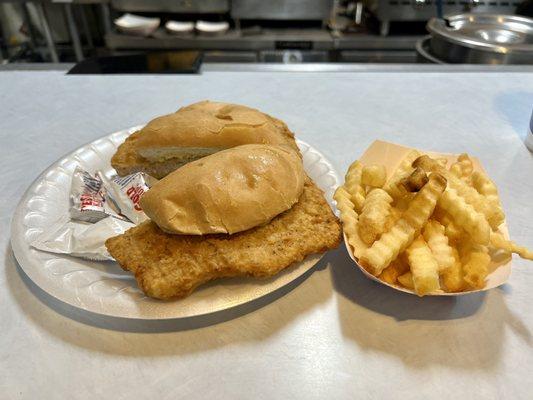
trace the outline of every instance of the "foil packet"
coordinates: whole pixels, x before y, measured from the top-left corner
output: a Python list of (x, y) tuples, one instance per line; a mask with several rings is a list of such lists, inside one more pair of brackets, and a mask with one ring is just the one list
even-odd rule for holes
[(69, 198), (70, 202), (69, 214), (72, 220), (94, 223), (111, 215), (118, 217), (118, 214), (112, 209), (107, 200), (107, 191), (102, 180), (99, 176), (94, 176), (77, 166), (73, 173)]
[(119, 209), (121, 214), (128, 218), (132, 223), (138, 224), (144, 221), (148, 218), (143, 211), (140, 205), (140, 198), (157, 180), (142, 172), (136, 173), (123, 177), (117, 176), (109, 179), (102, 173), (98, 171), (97, 175), (104, 183), (109, 194)]
[(31, 246), (39, 250), (60, 254), (64, 254), (91, 260), (113, 260), (105, 246), (105, 242), (108, 238), (119, 235), (147, 219), (140, 206), (140, 198), (157, 180), (143, 173), (137, 173), (123, 177), (107, 178), (102, 172), (98, 172), (94, 175), (77, 166), (73, 173), (69, 199), (70, 203), (69, 213), (51, 226), (31, 243)]
[(31, 243), (32, 247), (44, 251), (61, 254), (65, 254), (90, 260), (114, 260), (108, 252), (105, 246), (105, 242), (108, 238), (119, 235), (135, 225), (129, 222), (109, 216), (95, 223), (90, 223), (78, 221), (72, 221), (67, 215), (52, 226)]
[(50, 226), (30, 244), (36, 249), (59, 254), (65, 254), (90, 260), (113, 260), (105, 246), (105, 241), (111, 237), (119, 235), (148, 218), (141, 209), (140, 202), (141, 196), (158, 180), (141, 172), (123, 177), (119, 176), (108, 178), (102, 172), (98, 172), (94, 175), (77, 166), (73, 173), (69, 197), (69, 214)]

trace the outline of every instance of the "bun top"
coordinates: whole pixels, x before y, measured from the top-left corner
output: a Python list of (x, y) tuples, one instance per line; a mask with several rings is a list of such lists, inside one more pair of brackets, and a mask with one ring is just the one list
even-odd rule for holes
[(214, 148), (223, 149), (251, 143), (265, 144), (288, 145), (298, 151), (293, 135), (283, 122), (259, 111), (245, 106), (217, 102), (203, 101), (179, 109), (177, 112), (156, 118), (148, 123), (139, 133), (136, 143), (136, 148), (142, 156), (143, 150), (170, 147)]
[(141, 197), (141, 205), (145, 213), (164, 231), (169, 233), (198, 235), (216, 233), (234, 233), (246, 230), (268, 222), (277, 215), (291, 208), (298, 200), (303, 190), (305, 176), (301, 159), (291, 148), (284, 146), (252, 144), (240, 146), (219, 152), (189, 163), (173, 172), (158, 182)]

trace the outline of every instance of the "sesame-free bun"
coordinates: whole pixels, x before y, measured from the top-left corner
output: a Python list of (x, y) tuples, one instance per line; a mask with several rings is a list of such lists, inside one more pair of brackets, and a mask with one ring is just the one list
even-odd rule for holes
[(177, 168), (187, 163), (225, 149), (245, 144), (263, 144), (288, 145), (298, 152), (299, 151), (292, 134), (283, 122), (259, 111), (245, 106), (218, 102), (204, 101), (180, 108), (177, 112), (156, 118), (148, 123), (144, 128), (130, 136), (119, 148), (112, 159), (112, 165), (121, 176), (140, 171), (145, 172), (160, 179)]
[(303, 190), (305, 175), (300, 156), (289, 146), (249, 144), (224, 150), (189, 163), (160, 180), (147, 192), (141, 197), (141, 206), (146, 214), (164, 231), (169, 233), (198, 235), (217, 233), (235, 233), (268, 223), (272, 218), (289, 209), (297, 202)]

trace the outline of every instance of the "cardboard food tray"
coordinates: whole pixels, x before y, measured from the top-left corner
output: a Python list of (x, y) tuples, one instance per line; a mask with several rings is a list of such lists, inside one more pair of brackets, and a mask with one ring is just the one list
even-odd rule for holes
[[(392, 173), (399, 165), (401, 161), (413, 148), (378, 140), (373, 142), (358, 160), (364, 165), (377, 164), (381, 164), (385, 165), (387, 172), (387, 176), (390, 177)], [(431, 293), (426, 295), (433, 296), (457, 296), (484, 291), (497, 287), (505, 283), (509, 278), (511, 271), (511, 259), (507, 257), (501, 260), (492, 260), (490, 265), (485, 287), (481, 289), (454, 293), (438, 292)], [(399, 286), (390, 284), (381, 280), (377, 277), (371, 274), (359, 264), (353, 253), (351, 246), (344, 234), (344, 242), (350, 257), (365, 276), (373, 280), (399, 291), (416, 295), (415, 291)], [(427, 154), (432, 157), (442, 157), (448, 159), (448, 166), (455, 162), (457, 155), (444, 153), (440, 153), (415, 149), (423, 153)], [(509, 236), (505, 219), (500, 226), (498, 231), (508, 240)], [(474, 169), (486, 173), (478, 159), (474, 157), (470, 157), (473, 163)]]

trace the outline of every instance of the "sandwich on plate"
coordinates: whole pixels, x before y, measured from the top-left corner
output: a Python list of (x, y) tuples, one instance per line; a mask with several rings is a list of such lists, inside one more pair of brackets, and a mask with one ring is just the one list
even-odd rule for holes
[[(146, 147), (138, 146), (137, 139), (127, 151), (135, 152), (136, 167), (145, 171), (162, 166), (164, 157), (155, 162), (155, 154), (172, 155), (170, 164), (157, 170), (162, 174), (172, 168), (177, 168), (161, 179), (141, 197), (141, 206), (150, 219), (120, 235), (106, 240), (106, 247), (122, 268), (134, 274), (140, 288), (149, 296), (160, 299), (169, 299), (187, 296), (198, 286), (214, 279), (232, 277), (270, 277), (311, 254), (324, 252), (338, 246), (341, 233), (339, 221), (333, 213), (322, 192), (305, 173), (301, 157), (292, 135), (283, 122), (246, 107), (207, 102), (201, 102), (189, 107), (199, 107), (205, 112), (205, 119), (189, 120), (188, 132), (194, 132), (198, 139), (185, 141), (183, 133), (164, 135), (158, 134), (158, 146), (145, 153)], [(228, 112), (235, 123), (224, 125), (218, 132), (228, 139), (210, 139), (212, 131), (204, 132), (211, 124), (211, 118), (219, 119), (221, 109)], [(131, 136), (148, 138), (148, 131), (142, 130)], [(126, 152), (122, 145), (117, 154)], [(142, 156), (154, 156), (151, 161)]]
[(151, 121), (142, 129), (134, 133), (121, 145), (111, 161), (112, 166), (121, 177), (137, 172), (144, 172), (159, 179), (183, 165), (187, 163), (225, 149), (245, 144), (263, 144), (286, 145), (299, 152), (294, 136), (283, 122), (259, 111), (245, 106), (218, 102), (203, 101), (179, 109), (177, 112), (159, 117)]

